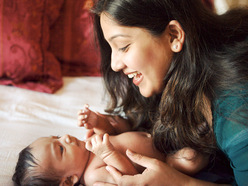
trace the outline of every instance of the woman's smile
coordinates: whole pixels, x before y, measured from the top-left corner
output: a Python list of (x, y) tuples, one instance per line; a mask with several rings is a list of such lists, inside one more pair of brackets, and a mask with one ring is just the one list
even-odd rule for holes
[(133, 79), (133, 83), (137, 86), (142, 82), (143, 78), (143, 77), (142, 73), (138, 72), (135, 72), (127, 74), (128, 78)]

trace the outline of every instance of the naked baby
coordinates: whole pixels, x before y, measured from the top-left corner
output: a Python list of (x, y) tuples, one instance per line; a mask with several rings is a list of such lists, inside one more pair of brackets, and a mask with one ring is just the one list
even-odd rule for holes
[[(106, 169), (106, 165), (111, 165), (124, 174), (133, 175), (143, 172), (145, 168), (133, 163), (127, 158), (126, 153), (127, 149), (131, 150), (146, 156), (158, 159), (165, 162), (179, 170), (191, 174), (201, 169), (205, 165), (204, 161), (198, 161), (201, 156), (196, 156), (197, 161), (190, 160), (186, 163), (179, 158), (165, 156), (153, 147), (152, 139), (150, 134), (143, 132), (132, 131), (128, 132), (123, 132), (129, 128), (128, 125), (120, 120), (107, 119), (103, 116), (92, 111), (86, 106), (83, 111), (79, 111), (78, 118), (79, 125), (85, 126), (89, 131), (87, 140), (81, 141), (71, 135), (44, 137), (38, 139), (20, 152), (19, 158), (13, 178), (13, 181), (18, 185), (59, 185), (63, 186), (80, 184), (87, 185), (91, 185), (99, 181), (101, 182), (116, 183)], [(187, 149), (188, 154), (192, 154), (193, 149)], [(96, 122), (94, 124), (89, 121), (93, 118)], [(114, 126), (119, 123), (118, 127)], [(111, 134), (121, 133), (116, 135)]]

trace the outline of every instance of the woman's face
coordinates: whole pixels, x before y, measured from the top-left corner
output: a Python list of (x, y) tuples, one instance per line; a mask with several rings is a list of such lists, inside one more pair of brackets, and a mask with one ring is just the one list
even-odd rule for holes
[(156, 37), (152, 36), (149, 32), (144, 29), (136, 27), (131, 27), (121, 26), (116, 23), (108, 14), (102, 12), (100, 19), (103, 32), (104, 36), (106, 40), (109, 44), (112, 50), (111, 59), (111, 68), (115, 71), (123, 71), (129, 78), (133, 78), (133, 83), (138, 86), (141, 94), (145, 97), (149, 97), (154, 94), (159, 93), (163, 90), (164, 86), (163, 80), (169, 68), (173, 54), (170, 45), (170, 40), (171, 38), (167, 27), (161, 37)]

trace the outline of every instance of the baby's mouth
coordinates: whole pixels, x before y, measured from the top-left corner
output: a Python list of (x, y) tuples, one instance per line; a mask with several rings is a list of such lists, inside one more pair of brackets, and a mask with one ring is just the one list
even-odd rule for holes
[(85, 141), (80, 141), (80, 139), (78, 143), (80, 147), (85, 147)]
[(84, 147), (85, 145), (85, 141), (82, 141), (76, 138), (75, 139), (75, 144), (79, 147)]
[(76, 139), (76, 145), (79, 146), (80, 144), (81, 143), (77, 140), (79, 139)]

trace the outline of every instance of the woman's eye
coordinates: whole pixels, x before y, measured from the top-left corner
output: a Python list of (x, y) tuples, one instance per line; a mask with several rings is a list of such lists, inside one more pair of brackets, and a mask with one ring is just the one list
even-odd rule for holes
[(129, 43), (128, 45), (122, 48), (119, 48), (119, 51), (121, 51), (125, 52), (128, 48), (130, 45)]
[(62, 137), (58, 135), (57, 138), (58, 139)]

